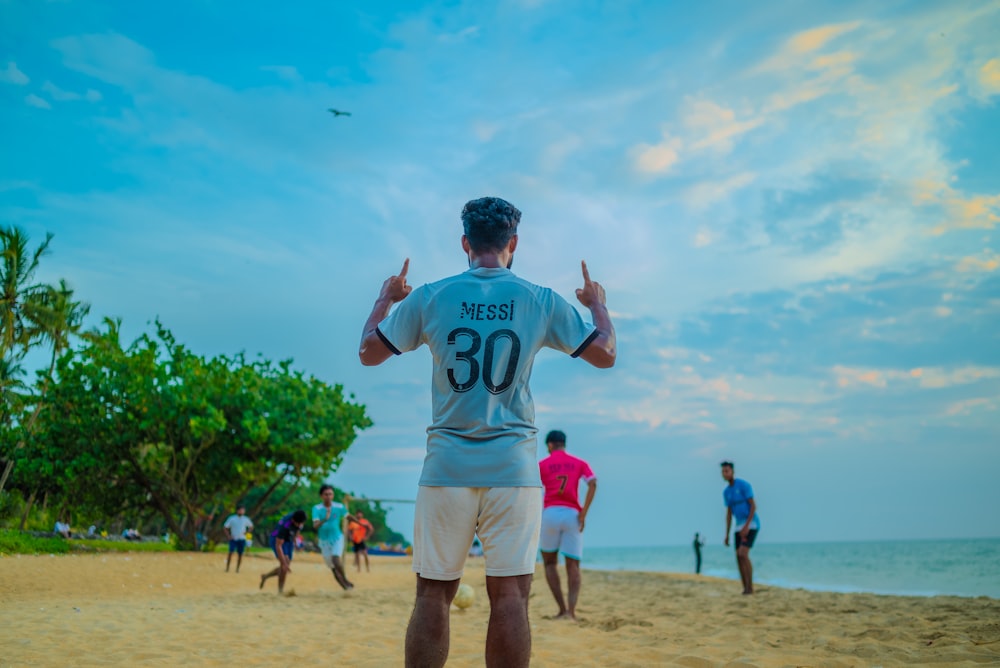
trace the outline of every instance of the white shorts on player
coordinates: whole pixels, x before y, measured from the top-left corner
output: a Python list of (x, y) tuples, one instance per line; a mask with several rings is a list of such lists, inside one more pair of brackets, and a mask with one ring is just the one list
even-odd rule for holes
[(579, 528), (579, 510), (566, 506), (551, 506), (543, 510), (541, 521), (540, 550), (547, 553), (560, 552), (567, 558), (582, 560), (583, 544), (583, 535)]
[(425, 579), (447, 581), (461, 579), (465, 562), (474, 538), (477, 534), (483, 547), (487, 576), (498, 577), (520, 576), (534, 573), (539, 534), (542, 502), (542, 489), (538, 487), (505, 487), (481, 488), (420, 486), (417, 494), (414, 533), (413, 571)]
[(334, 568), (333, 557), (341, 557), (344, 550), (344, 537), (340, 536), (336, 541), (320, 541), (318, 543), (324, 562), (328, 568)]

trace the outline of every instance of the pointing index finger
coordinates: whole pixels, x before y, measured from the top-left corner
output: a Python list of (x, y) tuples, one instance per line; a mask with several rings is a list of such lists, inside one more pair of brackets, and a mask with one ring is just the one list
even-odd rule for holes
[(585, 283), (590, 283), (591, 280), (587, 266), (586, 261), (581, 261), (582, 271), (583, 276)]
[(400, 278), (405, 278), (406, 275), (408, 271), (409, 259), (410, 258), (406, 258), (402, 267), (401, 271), (399, 275)]

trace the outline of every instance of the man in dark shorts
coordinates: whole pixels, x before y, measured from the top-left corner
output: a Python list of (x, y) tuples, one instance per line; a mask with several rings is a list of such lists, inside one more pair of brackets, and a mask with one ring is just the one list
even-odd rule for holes
[(225, 571), (229, 571), (232, 556), (235, 551), (238, 556), (236, 568), (236, 573), (238, 573), (240, 568), (242, 559), (246, 546), (246, 536), (247, 532), (253, 529), (253, 522), (245, 515), (245, 506), (241, 504), (236, 509), (236, 513), (227, 518), (223, 526), (229, 542), (229, 551), (227, 557)]
[(290, 564), (294, 554), (295, 538), (305, 523), (307, 517), (305, 511), (300, 509), (283, 517), (270, 535), (269, 544), (279, 562), (279, 566), (268, 573), (262, 574), (260, 584), (262, 590), (267, 579), (274, 576), (278, 576), (278, 593), (282, 594), (287, 575), (290, 571)]
[(749, 556), (749, 550), (753, 545), (760, 526), (752, 487), (748, 482), (734, 477), (734, 464), (728, 460), (721, 463), (721, 475), (728, 484), (723, 493), (725, 504), (727, 508), (725, 537), (724, 544), (728, 547), (730, 538), (730, 527), (735, 516), (737, 526), (742, 525), (734, 535), (737, 562), (741, 577), (744, 595), (753, 595), (752, 566)]
[(361, 570), (361, 556), (363, 554), (366, 572), (370, 572), (369, 560), (366, 541), (374, 534), (374, 528), (370, 521), (365, 518), (362, 510), (358, 510), (353, 515), (354, 519), (349, 521), (348, 529), (355, 557), (354, 562), (359, 573)]

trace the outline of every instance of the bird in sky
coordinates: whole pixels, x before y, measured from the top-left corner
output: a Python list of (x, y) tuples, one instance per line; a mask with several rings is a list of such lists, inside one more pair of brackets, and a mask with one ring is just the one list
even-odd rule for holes
[(337, 110), (337, 109), (330, 108), (326, 110), (335, 116), (351, 116), (351, 112)]

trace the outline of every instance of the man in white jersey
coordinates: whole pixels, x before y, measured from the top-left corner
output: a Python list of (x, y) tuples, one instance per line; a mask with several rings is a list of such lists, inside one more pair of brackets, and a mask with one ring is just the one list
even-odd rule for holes
[(227, 557), (225, 571), (229, 571), (232, 556), (235, 551), (238, 555), (236, 569), (238, 574), (246, 545), (246, 533), (253, 529), (253, 523), (245, 514), (245, 506), (241, 503), (236, 509), (235, 514), (229, 516), (223, 525), (229, 544), (229, 551)]
[(486, 666), (528, 666), (531, 644), (527, 604), (538, 544), (542, 503), (533, 404), (528, 384), (535, 355), (542, 347), (557, 349), (603, 369), (615, 365), (616, 341), (603, 287), (590, 279), (586, 264), (582, 263), (584, 286), (576, 291), (579, 302), (590, 311), (594, 324), (586, 324), (574, 308), (554, 291), (522, 280), (509, 271), (517, 244), (521, 212), (503, 199), (488, 197), (467, 202), (461, 214), (464, 232), (460, 242), (469, 262), (469, 271), (414, 289), (407, 284), (408, 258), (399, 274), (386, 279), (365, 325), (359, 353), (363, 365), (377, 365), (394, 355), (427, 345), (433, 357), (432, 395), (433, 421), (427, 431), (427, 447), (415, 514), (413, 569), (417, 576), (416, 601), (406, 635), (406, 666), (444, 666), (449, 651), (449, 608), (457, 590), (468, 551), (477, 533), (483, 546), (491, 612), (486, 641)]

